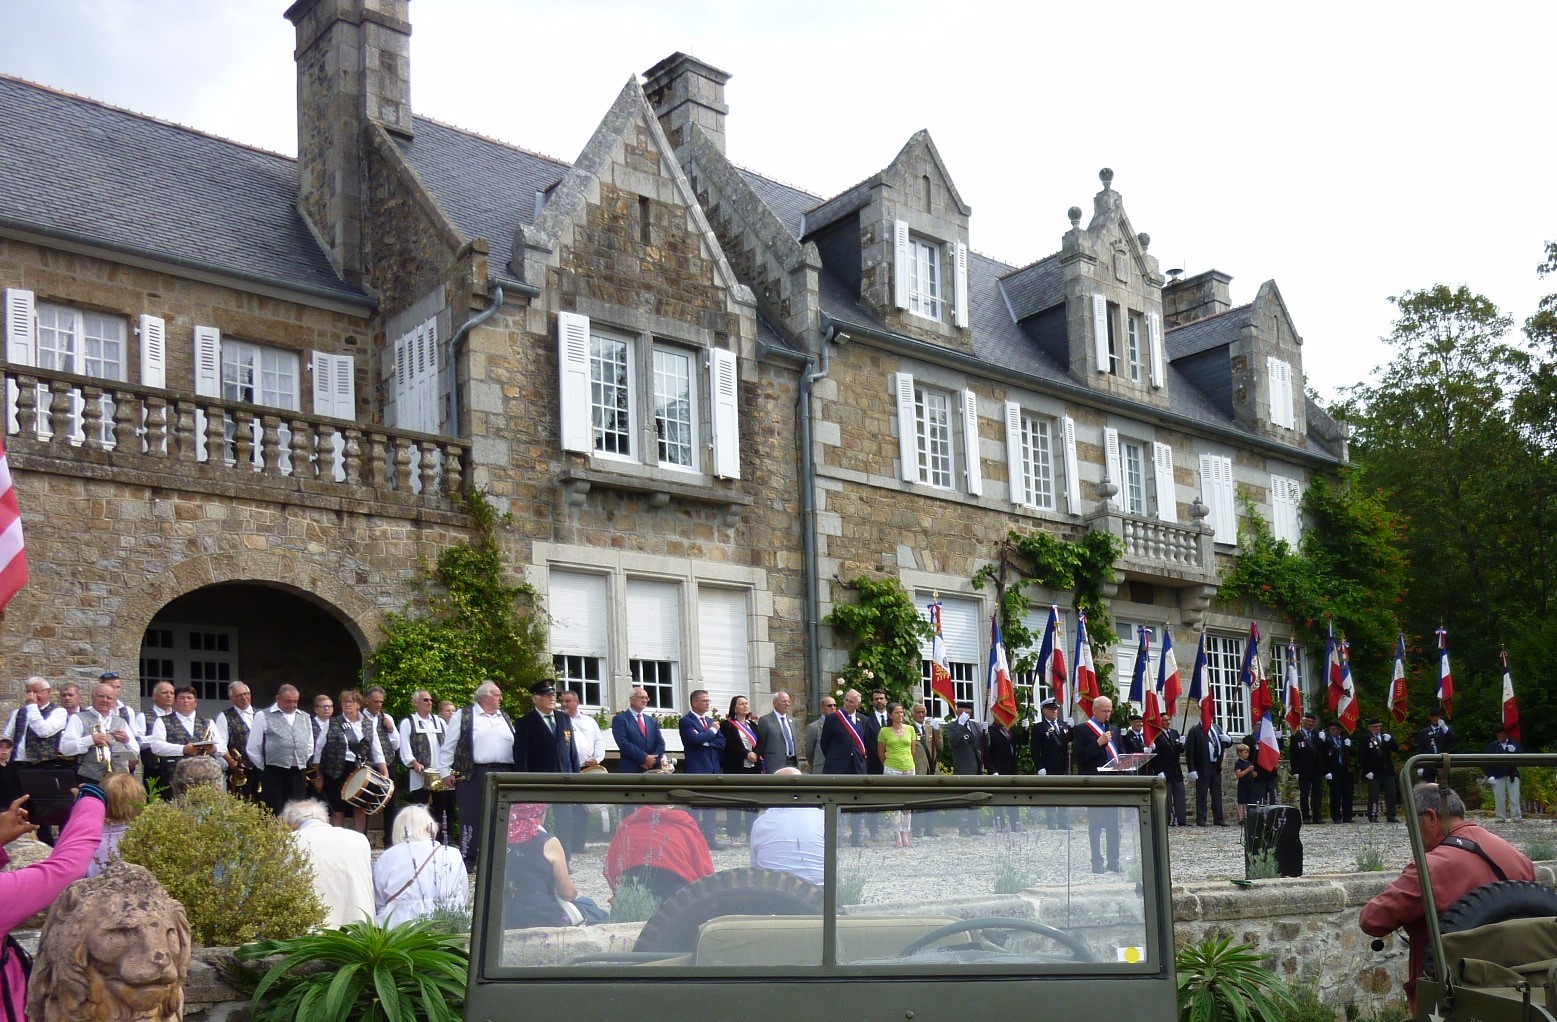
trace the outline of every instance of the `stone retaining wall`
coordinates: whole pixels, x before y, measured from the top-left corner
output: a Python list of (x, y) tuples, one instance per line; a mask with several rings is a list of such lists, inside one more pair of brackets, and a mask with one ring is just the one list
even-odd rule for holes
[[(1397, 938), (1387, 938), (1384, 950), (1376, 953), (1356, 925), (1361, 906), (1394, 879), (1395, 872), (1372, 872), (1256, 881), (1246, 889), (1224, 881), (1173, 886), (1175, 941), (1180, 947), (1214, 935), (1227, 935), (1271, 957), (1270, 967), (1293, 986), (1316, 988), (1324, 1002), (1335, 1005), (1356, 1004), (1365, 1017), (1389, 1000), (1400, 999), (1406, 960), (1406, 946)], [(185, 1022), (248, 1022), (248, 1000), (223, 980), (217, 967), (231, 956), (231, 948), (196, 948), (192, 960), (186, 994)], [(1557, 887), (1557, 861), (1537, 863), (1537, 880)]]

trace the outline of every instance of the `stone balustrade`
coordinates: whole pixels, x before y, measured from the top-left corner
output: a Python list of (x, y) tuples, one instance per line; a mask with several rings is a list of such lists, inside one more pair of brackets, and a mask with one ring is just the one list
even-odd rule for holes
[(1203, 567), (1199, 527), (1187, 527), (1154, 519), (1143, 518), (1132, 515), (1122, 515), (1122, 528), (1125, 547), (1124, 556), (1132, 559), (1166, 563), (1178, 567), (1198, 570)]
[(166, 484), (194, 490), (243, 484), (252, 493), (331, 495), (419, 509), (450, 509), (453, 497), (469, 483), (470, 443), (464, 441), (240, 402), (193, 396), (77, 375), (6, 366), (6, 444), (13, 458), (31, 467), (98, 475), (105, 466), (117, 477), (173, 476)]

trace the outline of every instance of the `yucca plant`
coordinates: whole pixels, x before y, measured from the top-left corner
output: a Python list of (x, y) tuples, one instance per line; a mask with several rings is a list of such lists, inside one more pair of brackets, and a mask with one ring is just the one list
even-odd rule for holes
[(1246, 945), (1233, 943), (1231, 937), (1210, 937), (1200, 943), (1188, 945), (1178, 953), (1176, 961), (1179, 1022), (1279, 1022), (1292, 1016), (1296, 1007), (1291, 991), (1281, 979), (1260, 964), (1262, 957)]
[(365, 919), (336, 929), (321, 930), (286, 940), (268, 940), (246, 945), (235, 952), (238, 960), (251, 961), (279, 955), (281, 959), (270, 967), (253, 992), (252, 1009), (254, 1022), (459, 1022), (467, 977), (468, 954), (463, 937), (443, 933), (424, 919), (387, 928)]

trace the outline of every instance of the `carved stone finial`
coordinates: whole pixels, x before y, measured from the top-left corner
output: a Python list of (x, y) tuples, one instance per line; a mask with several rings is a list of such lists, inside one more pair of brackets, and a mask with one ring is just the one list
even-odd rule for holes
[(1151, 242), (1151, 239), (1149, 234), (1145, 232), (1141, 232), (1137, 235), (1137, 239), (1143, 251), (1148, 250)]
[(1083, 212), (1079, 206), (1071, 206), (1067, 214), (1073, 229), (1079, 228)]
[(1115, 173), (1109, 168), (1105, 167), (1100, 170), (1099, 177), (1105, 191), (1110, 190), (1112, 181)]
[(177, 1022), (182, 1019), (192, 944), (190, 928), (183, 907), (141, 866), (115, 861), (98, 877), (73, 883), (56, 902), (40, 935), (38, 953), (28, 990), (27, 1017), (42, 1022), (63, 1022), (84, 1018), (112, 1018), (129, 1022)]

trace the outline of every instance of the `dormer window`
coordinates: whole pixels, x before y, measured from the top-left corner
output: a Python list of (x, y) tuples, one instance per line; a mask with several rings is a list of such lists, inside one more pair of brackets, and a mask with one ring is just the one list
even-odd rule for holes
[(942, 316), (941, 252), (940, 246), (915, 237), (910, 239), (910, 257), (908, 265), (909, 312), (939, 321)]

